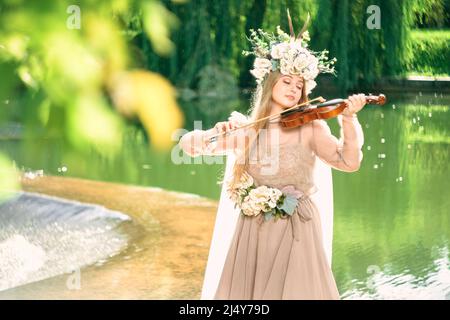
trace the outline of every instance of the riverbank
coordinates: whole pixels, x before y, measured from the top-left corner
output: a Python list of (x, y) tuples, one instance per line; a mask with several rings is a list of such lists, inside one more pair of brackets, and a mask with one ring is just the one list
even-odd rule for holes
[[(419, 93), (424, 94), (446, 94), (450, 93), (450, 77), (440, 76), (430, 76), (411, 75), (403, 77), (399, 76), (383, 77), (367, 87), (361, 86), (359, 90), (361, 92), (376, 94), (380, 93), (389, 94), (393, 94), (399, 97), (414, 95)], [(339, 90), (336, 84), (336, 79), (329, 76), (324, 76), (318, 79), (317, 91), (323, 91), (338, 94)]]
[(195, 195), (171, 192), (156, 188), (150, 188), (64, 177), (45, 176), (32, 179), (24, 178), (21, 183), (24, 191), (40, 193), (88, 203), (95, 203), (110, 209), (122, 212), (131, 217), (142, 229), (139, 235), (133, 235), (134, 241), (125, 251), (99, 266), (90, 266), (79, 271), (80, 288), (76, 289), (66, 284), (77, 277), (76, 273), (62, 275), (0, 292), (0, 299), (199, 299), (213, 228), (217, 203)]

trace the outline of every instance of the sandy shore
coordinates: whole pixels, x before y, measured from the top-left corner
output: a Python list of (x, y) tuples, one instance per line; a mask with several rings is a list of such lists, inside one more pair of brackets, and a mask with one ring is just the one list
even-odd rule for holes
[[(36, 192), (74, 200), (102, 205), (110, 209), (120, 211), (130, 216), (137, 223), (139, 228), (132, 231), (134, 240), (128, 249), (99, 266), (92, 266), (81, 269), (79, 274), (67, 274), (18, 287), (0, 292), (0, 299), (199, 299), (218, 202), (193, 195), (166, 191), (158, 188), (150, 188), (64, 177), (46, 176), (33, 179), (22, 179), (22, 187), (24, 191)], [(76, 278), (80, 280), (80, 289), (75, 289), (66, 283), (71, 282)]]

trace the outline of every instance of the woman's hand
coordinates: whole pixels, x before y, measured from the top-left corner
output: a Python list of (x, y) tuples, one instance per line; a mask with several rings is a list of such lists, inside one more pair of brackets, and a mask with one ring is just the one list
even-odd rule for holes
[[(205, 148), (209, 146), (210, 144), (209, 138), (212, 136), (230, 131), (238, 126), (236, 122), (234, 121), (228, 120), (230, 121), (217, 122), (214, 126), (214, 127), (209, 130), (205, 131), (203, 137), (203, 147)], [(221, 140), (222, 136), (219, 136), (217, 140)]]
[(344, 115), (350, 116), (355, 114), (361, 110), (364, 106), (366, 104), (365, 95), (363, 94), (354, 94), (350, 96), (349, 95), (348, 99), (344, 99), (347, 104), (347, 108), (341, 113)]
[(229, 131), (234, 129), (238, 127), (240, 125), (236, 122), (238, 121), (230, 120), (229, 121), (219, 122), (214, 126), (215, 131), (219, 134), (220, 133)]

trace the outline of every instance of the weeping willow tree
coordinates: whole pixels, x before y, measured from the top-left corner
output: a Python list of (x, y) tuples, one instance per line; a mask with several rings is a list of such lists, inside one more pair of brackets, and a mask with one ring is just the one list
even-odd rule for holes
[[(444, 0), (401, 0), (395, 1), (367, 0), (216, 0), (176, 1), (164, 0), (163, 2), (180, 20), (180, 28), (174, 33), (172, 39), (177, 47), (169, 57), (162, 57), (154, 53), (149, 41), (145, 36), (137, 36), (137, 46), (143, 50), (147, 67), (165, 75), (179, 87), (196, 88), (202, 76), (202, 71), (208, 66), (215, 66), (216, 71), (231, 74), (238, 82), (239, 87), (254, 87), (255, 81), (249, 72), (253, 62), (253, 57), (242, 57), (241, 52), (250, 48), (246, 39), (249, 35), (249, 29), (262, 29), (275, 31), (277, 25), (288, 31), (286, 9), (289, 8), (295, 27), (299, 28), (303, 25), (308, 12), (312, 15), (309, 29), (312, 39), (310, 45), (313, 50), (330, 49), (330, 56), (337, 57), (337, 76), (334, 80), (340, 89), (344, 91), (371, 84), (382, 76), (401, 75), (407, 71), (406, 65), (412, 54), (409, 32), (417, 19), (417, 14), (424, 15), (428, 14), (422, 8), (444, 8)], [(373, 19), (379, 9), (380, 28), (368, 28), (367, 21)], [(429, 15), (443, 17), (444, 13)]]
[(156, 54), (149, 41), (143, 33), (137, 36), (139, 47), (143, 49), (146, 60), (147, 67), (165, 74), (175, 84), (180, 87), (195, 87), (196, 82), (199, 71), (209, 64), (220, 64), (225, 68), (230, 69), (230, 62), (232, 54), (232, 35), (234, 22), (231, 13), (232, 5), (229, 1), (223, 0), (213, 1), (201, 0), (185, 2), (175, 2), (167, 0), (162, 2), (180, 19), (180, 28), (174, 31), (172, 38), (177, 47), (168, 57), (162, 57)]
[[(337, 82), (342, 91), (371, 83), (382, 76), (400, 75), (404, 72), (410, 53), (408, 49), (409, 31), (413, 18), (412, 7), (414, 0), (385, 1), (359, 0), (353, 1), (345, 0), (320, 0), (318, 13), (312, 28), (312, 45), (330, 48), (330, 56), (336, 56), (338, 60), (337, 65), (338, 76)], [(379, 13), (367, 9), (372, 5), (379, 7), (380, 21), (380, 28), (368, 28), (367, 21), (371, 15)]]

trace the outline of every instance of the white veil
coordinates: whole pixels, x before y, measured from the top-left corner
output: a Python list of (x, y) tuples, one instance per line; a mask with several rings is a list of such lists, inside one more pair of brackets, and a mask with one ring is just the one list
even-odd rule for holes
[[(204, 280), (201, 295), (201, 300), (208, 300), (213, 299), (218, 286), (230, 245), (235, 232), (236, 225), (239, 215), (239, 208), (234, 209), (234, 204), (227, 195), (226, 188), (222, 185), (221, 193), (212, 237), (208, 259), (204, 276)], [(323, 242), (324, 249), (331, 268), (333, 228), (333, 197), (331, 168), (316, 157), (316, 164), (314, 170), (314, 180), (318, 191), (310, 197), (318, 207), (320, 214), (322, 228)], [(227, 181), (233, 173), (232, 169), (235, 161), (235, 156), (233, 152), (228, 152), (226, 159), (226, 167), (223, 181)]]

